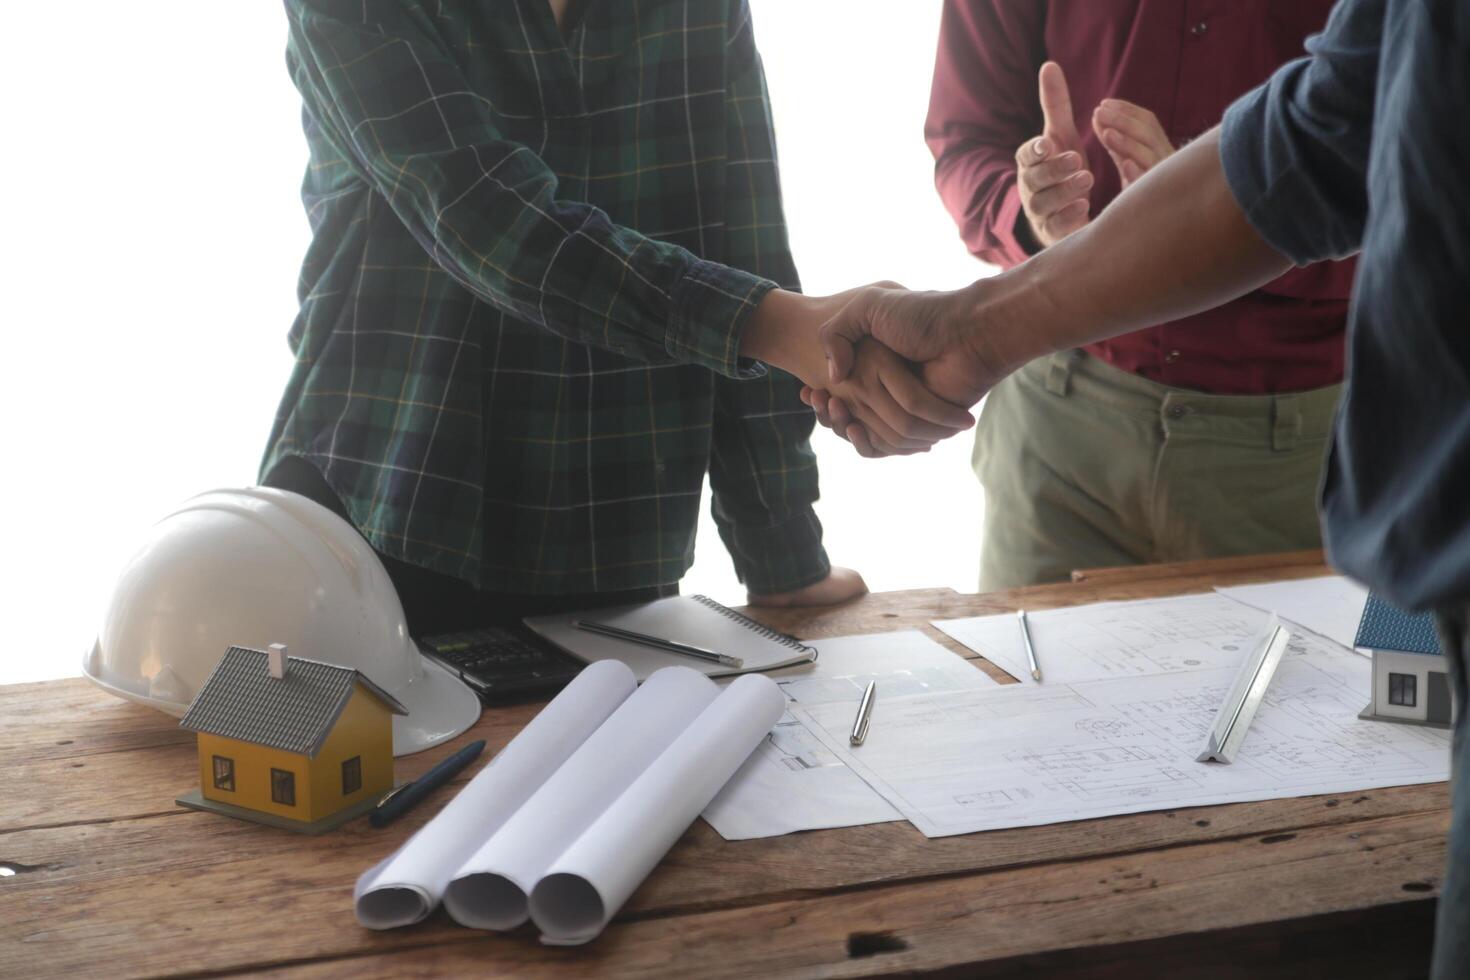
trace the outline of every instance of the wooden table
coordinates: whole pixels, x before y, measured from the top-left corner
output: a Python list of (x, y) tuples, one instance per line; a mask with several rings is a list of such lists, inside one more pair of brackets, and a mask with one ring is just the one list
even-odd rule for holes
[[(530, 929), (502, 936), (458, 928), (440, 913), (416, 927), (378, 933), (357, 926), (351, 910), (351, 883), (438, 809), (428, 804), (386, 831), (373, 831), (363, 821), (323, 838), (306, 838), (175, 807), (172, 799), (196, 779), (194, 739), (167, 716), (108, 697), (81, 679), (0, 687), (0, 976), (218, 976), (254, 970), (282, 976), (862, 976), (925, 973), (970, 977), (1048, 970), (1071, 976), (1414, 976), (1424, 972), (1449, 820), (1445, 784), (1153, 813), (927, 840), (905, 822), (730, 843), (697, 821), (596, 942), (573, 950), (541, 947)], [(1071, 583), (974, 597), (939, 589), (874, 595), (835, 609), (764, 614), (769, 623), (807, 638), (918, 627), (958, 652), (974, 657), (926, 625), (930, 619), (1200, 591), (1223, 584), (1324, 574), (1319, 553), (1088, 572)], [(537, 708), (490, 709), (455, 745), (482, 736), (494, 751), (516, 733)], [(399, 776), (417, 775), (443, 751), (400, 760)]]

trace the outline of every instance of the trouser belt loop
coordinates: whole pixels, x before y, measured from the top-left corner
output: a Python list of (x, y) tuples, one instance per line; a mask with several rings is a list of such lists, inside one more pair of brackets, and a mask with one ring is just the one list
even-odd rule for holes
[(1302, 417), (1297, 397), (1292, 395), (1278, 395), (1273, 400), (1272, 447), (1274, 451), (1281, 452), (1294, 449), (1301, 434), (1302, 426)]
[(1046, 382), (1046, 387), (1049, 392), (1064, 397), (1069, 394), (1071, 376), (1075, 359), (1076, 351), (1063, 351), (1053, 354), (1050, 358)]

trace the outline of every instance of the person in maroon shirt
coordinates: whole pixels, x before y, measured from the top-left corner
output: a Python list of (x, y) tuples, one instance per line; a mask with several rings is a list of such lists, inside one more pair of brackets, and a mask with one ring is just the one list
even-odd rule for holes
[[(977, 434), (974, 464), (987, 495), (980, 583), (986, 590), (1067, 578), (1071, 569), (1316, 547), (1321, 543), (1314, 498), (1343, 370), (1344, 334), (1353, 263), (1336, 261), (1293, 270), (1259, 290), (1211, 311), (1032, 363), (989, 393)], [(1229, 104), (1302, 52), (1304, 39), (1324, 26), (1332, 0), (946, 0), (925, 134), (936, 161), (936, 186), (970, 251), (985, 262), (1010, 268), (1082, 226), (1132, 181), (1183, 144), (1216, 124)]]

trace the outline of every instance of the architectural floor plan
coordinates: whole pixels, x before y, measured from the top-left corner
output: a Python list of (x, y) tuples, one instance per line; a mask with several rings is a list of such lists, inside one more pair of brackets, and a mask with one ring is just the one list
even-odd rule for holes
[[(727, 840), (772, 836), (803, 830), (859, 825), (903, 819), (903, 815), (853, 771), (788, 711), (707, 809), (703, 816)], [(974, 665), (915, 630), (891, 633), (817, 640), (818, 661), (768, 673), (786, 695), (789, 706), (829, 704), (846, 713), (849, 725), (867, 682), (876, 681), (882, 699), (994, 688), (996, 683)]]
[(1447, 779), (1449, 736), (1441, 731), (1357, 719), (1369, 687), (1370, 663), (1350, 651), (1307, 632), (1295, 636), (1233, 765), (1194, 761), (1254, 632), (1266, 617), (1220, 596), (1200, 596), (1185, 604), (1196, 614), (1215, 606), (1217, 615), (1178, 616), (1146, 602), (1061, 610), (1087, 622), (1087, 631), (1057, 621), (1037, 641), (1047, 683), (880, 700), (865, 745), (848, 747), (851, 705), (793, 705), (791, 710), (828, 748), (930, 837), (1158, 809), (1339, 792)]
[[(1029, 613), (1029, 621), (1037, 656), (1046, 684), (1096, 680), (1237, 666), (1268, 620), (1269, 612), (1218, 593), (1206, 593), (1166, 599), (1106, 603)], [(1028, 685), (1036, 683), (1030, 677), (1016, 616), (1004, 614), (935, 622), (931, 624)], [(1335, 644), (1313, 643), (1310, 647), (1299, 640), (1287, 656), (1312, 656), (1337, 648)]]

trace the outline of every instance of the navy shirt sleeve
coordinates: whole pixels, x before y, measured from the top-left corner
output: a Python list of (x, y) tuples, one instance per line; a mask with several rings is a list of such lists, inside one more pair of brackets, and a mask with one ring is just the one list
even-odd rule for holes
[(1298, 265), (1350, 256), (1360, 248), (1368, 212), (1367, 173), (1386, 0), (1343, 0), (1334, 9), (1322, 34), (1307, 39), (1306, 48), (1311, 56), (1287, 63), (1264, 84), (1232, 104), (1222, 122), (1221, 159), (1227, 181), (1252, 226), (1273, 246)]

